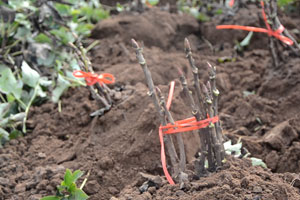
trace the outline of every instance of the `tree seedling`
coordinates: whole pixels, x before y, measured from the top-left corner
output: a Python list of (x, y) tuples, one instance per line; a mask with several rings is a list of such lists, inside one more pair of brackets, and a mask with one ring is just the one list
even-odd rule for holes
[(79, 170), (76, 170), (73, 174), (70, 169), (66, 169), (65, 176), (64, 174), (64, 179), (61, 183), (61, 185), (57, 186), (57, 194), (54, 196), (50, 196), (44, 197), (40, 200), (84, 200), (88, 199), (88, 196), (82, 189), (87, 179), (83, 182), (80, 188), (77, 187), (76, 182), (83, 174), (84, 173)]
[[(185, 38), (185, 52), (193, 72), (196, 101), (193, 100), (193, 97), (188, 89), (186, 80), (182, 72), (180, 74), (180, 80), (182, 84), (184, 93), (188, 98), (188, 103), (192, 109), (192, 113), (195, 117), (175, 122), (169, 110), (170, 104), (170, 95), (172, 99), (172, 83), (167, 103), (166, 102), (162, 93), (159, 88), (154, 85), (151, 74), (149, 70), (141, 49), (136, 41), (132, 39), (133, 48), (135, 49), (137, 59), (144, 72), (147, 85), (149, 89), (148, 93), (153, 101), (161, 122), (161, 126), (159, 130), (160, 141), (162, 149), (161, 153), (162, 165), (166, 177), (170, 184), (175, 184), (168, 172), (166, 166), (166, 160), (164, 152), (164, 144), (165, 142), (169, 155), (173, 171), (172, 176), (176, 181), (180, 183), (180, 187), (183, 187), (188, 178), (185, 172), (186, 160), (184, 145), (181, 132), (185, 132), (197, 129), (200, 137), (200, 157), (195, 166), (197, 176), (204, 176), (206, 173), (205, 162), (208, 161), (208, 171), (215, 171), (221, 167), (225, 154), (221, 132), (222, 130), (218, 121), (218, 107), (217, 100), (219, 93), (216, 87), (215, 79), (216, 69), (209, 64), (209, 68), (210, 80), (206, 86), (203, 84), (201, 89), (199, 82), (198, 69), (195, 65), (189, 42)], [(172, 136), (169, 134), (175, 134), (176, 139), (179, 151), (179, 157), (176, 151)]]
[[(195, 97), (196, 101), (194, 101), (192, 95), (188, 94), (190, 93), (183, 73), (180, 73), (182, 78), (180, 78), (184, 93), (190, 100), (190, 102), (197, 102), (195, 103), (190, 103), (190, 107), (192, 108), (192, 113), (198, 121), (202, 120), (207, 118), (207, 116), (212, 117), (218, 116), (218, 100), (219, 92), (216, 87), (216, 68), (209, 63), (208, 62), (209, 81), (206, 85), (202, 84), (200, 88), (199, 72), (192, 55), (191, 47), (187, 37), (184, 42), (184, 46), (186, 55), (193, 73), (193, 84), (195, 91)], [(218, 120), (215, 124), (210, 122), (209, 127), (198, 130), (200, 139), (200, 147), (199, 158), (195, 163), (196, 173), (199, 177), (203, 176), (208, 172), (205, 168), (205, 163), (207, 160), (208, 166), (208, 171), (214, 171), (222, 166), (222, 161), (225, 156), (224, 148), (223, 144), (222, 131), (219, 121)]]

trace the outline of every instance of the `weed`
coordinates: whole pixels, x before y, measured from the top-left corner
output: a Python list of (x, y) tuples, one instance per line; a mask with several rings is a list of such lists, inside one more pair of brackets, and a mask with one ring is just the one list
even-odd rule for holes
[(85, 179), (80, 188), (77, 187), (76, 182), (83, 174), (84, 173), (79, 170), (76, 170), (73, 174), (71, 170), (68, 169), (67, 168), (64, 177), (64, 179), (58, 187), (57, 185), (57, 194), (54, 196), (50, 196), (44, 197), (40, 200), (84, 200), (88, 199), (88, 197), (82, 189), (87, 179)]

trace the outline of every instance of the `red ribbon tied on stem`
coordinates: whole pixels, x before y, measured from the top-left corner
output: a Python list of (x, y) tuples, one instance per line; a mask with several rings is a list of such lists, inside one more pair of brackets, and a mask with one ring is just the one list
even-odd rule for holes
[(285, 29), (283, 25), (281, 23), (278, 29), (274, 31), (271, 28), (267, 21), (267, 17), (264, 9), (264, 3), (265, 2), (261, 1), (262, 11), (262, 15), (267, 29), (263, 28), (254, 27), (250, 26), (230, 25), (219, 25), (215, 27), (218, 29), (233, 29), (249, 31), (254, 32), (259, 32), (269, 34), (267, 35), (272, 36), (280, 40), (284, 43), (288, 45), (293, 45), (293, 41), (289, 38), (285, 36), (281, 35), (281, 34), (284, 30)]
[(115, 82), (115, 78), (112, 74), (106, 73), (101, 74), (99, 75), (94, 73), (88, 72), (84, 72), (80, 70), (77, 70), (73, 72), (73, 76), (79, 78), (85, 78), (86, 84), (90, 86), (96, 84), (98, 82), (102, 87), (103, 83), (105, 84), (113, 84)]
[[(175, 184), (167, 169), (165, 152), (163, 136), (165, 134), (173, 134), (181, 132), (186, 132), (200, 129), (205, 128), (211, 124), (211, 123), (215, 123), (220, 120), (218, 116), (211, 118), (210, 119), (208, 115), (208, 118), (204, 120), (198, 121), (197, 121), (195, 117), (193, 117), (182, 120), (177, 121), (173, 124), (168, 123), (167, 125), (159, 127), (159, 136), (161, 147), (161, 160), (164, 173), (168, 181), (171, 185)], [(172, 80), (170, 87), (169, 93), (167, 101), (167, 109), (169, 110), (171, 105), (174, 92), (175, 84), (174, 80), (173, 82)]]

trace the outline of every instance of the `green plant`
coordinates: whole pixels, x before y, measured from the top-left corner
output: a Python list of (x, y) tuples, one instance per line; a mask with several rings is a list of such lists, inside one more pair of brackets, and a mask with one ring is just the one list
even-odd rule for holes
[(64, 179), (58, 187), (57, 185), (57, 194), (54, 196), (50, 196), (44, 197), (40, 200), (84, 200), (88, 199), (88, 196), (82, 189), (87, 180), (86, 178), (79, 189), (76, 185), (76, 182), (83, 174), (84, 173), (79, 170), (77, 170), (73, 173), (68, 169), (67, 168), (64, 177)]
[(261, 159), (253, 157), (250, 157), (249, 156), (250, 154), (251, 153), (242, 154), (242, 144), (241, 139), (239, 139), (236, 144), (232, 144), (232, 142), (233, 141), (229, 140), (224, 143), (224, 146), (226, 154), (231, 155), (233, 155), (235, 157), (244, 158), (249, 157), (249, 158), (251, 160), (252, 166), (260, 166), (266, 168), (267, 168), (267, 166)]
[[(26, 133), (26, 121), (30, 108), (33, 104), (37, 105), (49, 100), (59, 104), (61, 95), (70, 87), (86, 84), (79, 79), (75, 78), (72, 74), (73, 71), (80, 69), (81, 60), (79, 61), (77, 54), (71, 46), (70, 48), (70, 43), (78, 44), (85, 43), (84, 39), (89, 35), (95, 23), (102, 19), (109, 17), (109, 12), (103, 9), (97, 0), (86, 1), (82, 0), (49, 1), (35, 0), (9, 0), (0, 2), (0, 75), (0, 109), (0, 130), (0, 146), (8, 140)], [(80, 47), (85, 54), (96, 44), (93, 43), (85, 49)]]

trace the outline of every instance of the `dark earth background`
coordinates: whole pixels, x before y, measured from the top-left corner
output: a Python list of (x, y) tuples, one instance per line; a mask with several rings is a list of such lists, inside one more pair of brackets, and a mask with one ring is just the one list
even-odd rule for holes
[[(251, 3), (247, 8), (241, 8), (236, 15), (231, 17), (217, 16), (209, 22), (198, 23), (192, 16), (162, 11), (158, 8), (147, 9), (144, 13), (123, 13), (99, 22), (92, 33), (91, 40), (100, 40), (100, 44), (94, 48), (90, 56), (96, 73), (106, 72), (114, 74), (117, 81), (116, 85), (124, 87), (123, 91), (116, 94), (115, 99), (119, 99), (114, 107), (102, 117), (91, 118), (89, 114), (98, 109), (97, 102), (91, 98), (88, 89), (83, 87), (71, 89), (62, 97), (62, 112), (58, 113), (58, 106), (50, 102), (31, 109), (28, 124), (32, 131), (25, 137), (10, 141), (0, 152), (0, 199), (22, 200), (36, 200), (46, 195), (55, 194), (56, 185), (60, 184), (66, 168), (91, 172), (84, 190), (92, 200), (105, 199), (230, 199), (279, 199), (300, 199), (300, 182), (297, 178), (300, 171), (300, 127), (299, 123), (300, 99), (300, 58), (293, 57), (288, 50), (282, 51), (285, 59), (277, 69), (273, 66), (268, 47), (268, 35), (255, 33), (248, 48), (233, 62), (217, 63), (218, 58), (233, 55), (234, 40), (241, 41), (248, 32), (229, 30), (215, 30), (217, 24), (234, 24), (264, 27), (259, 7)], [(182, 68), (191, 86), (192, 74), (183, 50), (183, 41), (185, 37), (189, 38), (193, 50), (193, 54), (200, 71), (200, 76), (203, 81), (208, 80), (206, 61), (217, 66), (217, 85), (220, 91), (220, 116), (226, 137), (236, 142), (240, 137), (244, 147), (250, 151), (251, 156), (263, 159), (269, 168), (253, 167), (248, 159), (228, 158), (223, 170), (208, 177), (192, 182), (183, 191), (177, 186), (168, 185), (163, 179), (160, 188), (152, 187), (141, 195), (138, 189), (146, 179), (139, 172), (155, 175), (163, 175), (160, 159), (160, 148), (158, 136), (159, 121), (151, 100), (148, 95), (142, 70), (135, 59), (135, 55), (129, 40), (133, 38), (144, 45), (144, 53), (155, 83), (167, 95), (169, 81), (175, 80), (177, 85), (171, 111), (177, 120), (192, 116), (191, 112), (182, 99), (176, 67)], [(188, 133), (184, 135), (188, 161), (191, 163), (199, 145), (196, 134)], [(282, 24), (289, 30), (300, 29), (300, 14), (281, 15)], [(210, 47), (203, 39), (207, 40), (214, 46), (214, 52)], [(299, 39), (300, 35), (293, 35)]]

